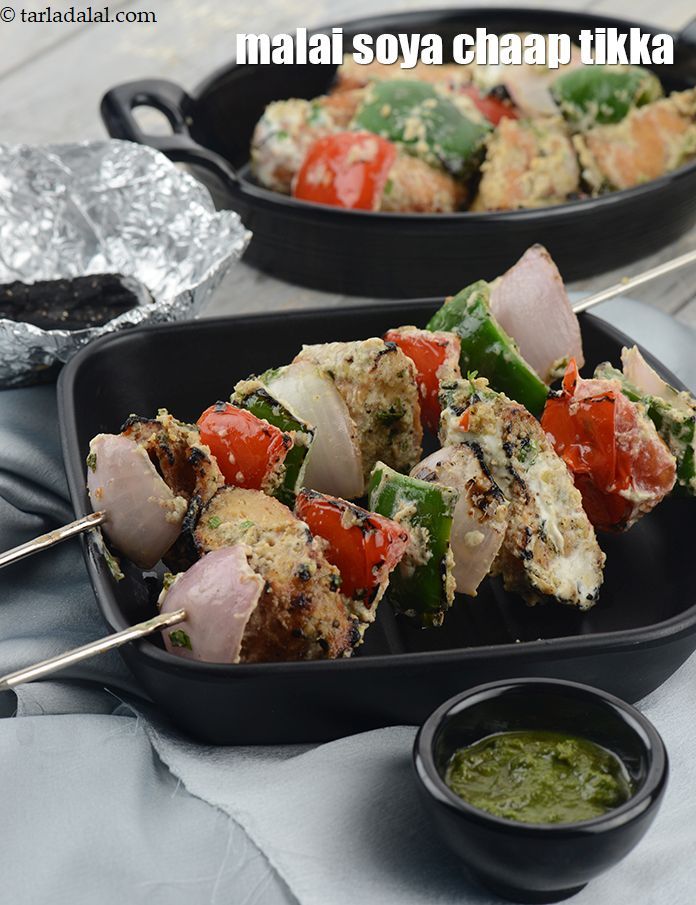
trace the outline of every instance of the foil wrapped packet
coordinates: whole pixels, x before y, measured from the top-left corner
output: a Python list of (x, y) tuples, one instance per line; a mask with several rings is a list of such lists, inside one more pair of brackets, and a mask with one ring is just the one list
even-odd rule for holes
[(38, 147), (0, 144), (0, 285), (70, 279), (101, 274), (119, 274), (129, 286), (141, 286), (136, 305), (101, 325), (75, 329), (45, 329), (24, 321), (0, 316), (0, 387), (19, 386), (48, 379), (58, 367), (94, 338), (126, 327), (191, 318), (200, 310), (233, 262), (240, 257), (251, 237), (236, 212), (216, 211), (207, 189), (157, 151), (128, 141), (110, 140)]

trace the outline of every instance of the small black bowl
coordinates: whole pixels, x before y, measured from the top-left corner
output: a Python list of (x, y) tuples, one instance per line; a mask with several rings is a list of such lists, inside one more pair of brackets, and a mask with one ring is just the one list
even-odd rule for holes
[[(654, 726), (636, 709), (617, 698), (595, 688), (561, 680), (521, 679), (478, 686), (445, 702), (425, 721), (414, 743), (414, 764), (422, 797), (441, 834), (481, 883), (505, 898), (518, 902), (541, 903), (558, 901), (577, 893), (587, 882), (621, 860), (643, 836), (657, 814), (666, 787), (669, 765), (664, 745)], [(626, 803), (600, 817), (571, 824), (528, 824), (495, 817), (466, 803), (449, 789), (443, 780), (447, 765), (455, 750), (494, 733), (518, 730), (551, 730), (584, 737), (616, 753), (626, 765), (636, 791)]]

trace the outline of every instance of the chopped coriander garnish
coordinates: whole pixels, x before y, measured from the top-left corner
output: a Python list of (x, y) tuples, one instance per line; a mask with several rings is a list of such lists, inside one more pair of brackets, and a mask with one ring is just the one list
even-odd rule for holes
[(239, 531), (246, 532), (249, 528), (253, 527), (255, 523), (251, 520), (246, 520), (242, 521), (239, 525)]
[(121, 580), (125, 577), (120, 567), (119, 561), (104, 545), (104, 557), (112, 577), (117, 581)]
[(86, 462), (87, 466), (92, 472), (96, 472), (97, 457), (95, 452), (91, 451), (86, 458)]
[(384, 194), (387, 195), (391, 194), (391, 193), (393, 189), (393, 180), (391, 179), (387, 179), (387, 180), (384, 187)]
[(387, 409), (376, 413), (376, 419), (385, 426), (389, 426), (395, 423), (404, 417), (406, 410), (404, 405), (399, 399)]
[(208, 521), (208, 526), (212, 529), (216, 529), (220, 526), (221, 522), (220, 518), (216, 516), (212, 516)]
[(192, 646), (191, 641), (188, 635), (185, 631), (180, 629), (170, 632), (169, 638), (173, 647), (182, 647), (192, 651)]

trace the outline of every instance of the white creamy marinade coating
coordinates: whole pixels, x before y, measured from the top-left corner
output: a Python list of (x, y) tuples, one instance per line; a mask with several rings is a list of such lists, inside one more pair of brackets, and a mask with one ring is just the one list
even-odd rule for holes
[(446, 407), (441, 420), (441, 443), (448, 444), (467, 441), (479, 444), (491, 474), (510, 502), (507, 532), (492, 572), (502, 574), (506, 589), (519, 593), (532, 605), (549, 597), (584, 610), (593, 606), (598, 597), (605, 557), (597, 542), (594, 530), (582, 506), (582, 499), (565, 464), (557, 455), (539, 423), (524, 407), (489, 389), (486, 379), (451, 383), (445, 390)]
[(332, 117), (318, 101), (292, 98), (287, 100), (271, 102), (266, 108), (254, 131), (251, 147), (251, 165), (254, 176), (265, 187), (289, 195), (293, 178), (300, 168), (309, 147), (315, 140), (336, 130)]

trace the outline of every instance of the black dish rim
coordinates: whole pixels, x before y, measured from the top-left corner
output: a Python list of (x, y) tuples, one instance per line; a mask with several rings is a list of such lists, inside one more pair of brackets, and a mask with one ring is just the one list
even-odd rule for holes
[[(365, 668), (388, 669), (397, 664), (406, 666), (435, 661), (443, 665), (459, 662), (464, 650), (469, 662), (485, 661), (492, 653), (542, 662), (550, 650), (561, 655), (565, 652), (611, 653), (629, 650), (637, 645), (658, 646), (666, 639), (676, 639), (693, 633), (696, 626), (696, 602), (679, 614), (651, 625), (617, 631), (565, 636), (516, 644), (485, 645), (469, 648), (455, 648), (445, 651), (424, 651), (373, 655), (368, 658), (350, 658), (338, 660), (232, 664), (218, 664), (187, 660), (172, 655), (146, 639), (135, 642), (134, 646), (150, 667), (166, 672), (176, 671), (203, 679), (284, 674), (288, 668), (299, 674), (311, 674), (317, 670), (360, 670)], [(76, 431), (67, 428), (75, 424), (74, 383), (82, 361), (99, 353), (103, 346), (131, 341), (131, 337), (142, 332), (185, 332), (198, 325), (213, 328), (241, 321), (262, 325), (269, 320), (290, 316), (298, 320), (318, 318), (329, 309), (313, 308), (291, 311), (245, 314), (160, 325), (152, 325), (101, 337), (84, 348), (71, 359), (60, 374), (57, 394), (62, 449), (70, 495), (78, 518), (90, 512), (84, 481), (77, 478), (67, 463), (81, 460)], [(108, 625), (116, 631), (129, 627), (112, 594), (96, 593), (97, 603)], [(350, 305), (349, 309), (358, 319), (361, 312), (393, 313), (393, 301), (368, 304)], [(634, 344), (630, 338), (601, 318), (583, 312), (580, 317), (601, 321), (602, 328), (620, 344)], [(683, 383), (646, 350), (639, 346), (646, 359), (675, 387), (684, 389)], [(403, 301), (400, 310), (405, 311), (426, 305), (439, 306), (442, 300), (430, 298)], [(87, 566), (93, 585), (96, 578), (90, 557), (85, 555)], [(82, 537), (83, 549), (87, 553), (86, 540)]]

